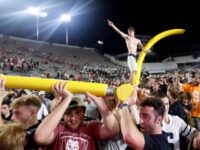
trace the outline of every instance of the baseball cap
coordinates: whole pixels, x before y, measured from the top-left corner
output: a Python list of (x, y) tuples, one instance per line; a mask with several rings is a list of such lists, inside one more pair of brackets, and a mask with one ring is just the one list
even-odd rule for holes
[(77, 96), (73, 96), (71, 101), (67, 109), (67, 110), (72, 108), (79, 107), (84, 107), (85, 108), (86, 107), (84, 102), (84, 98)]

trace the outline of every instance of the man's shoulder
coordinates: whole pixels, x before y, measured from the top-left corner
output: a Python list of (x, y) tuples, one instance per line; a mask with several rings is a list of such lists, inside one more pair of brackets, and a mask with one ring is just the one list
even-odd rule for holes
[(137, 42), (135, 43), (140, 43), (142, 41), (140, 39), (134, 36), (134, 37), (127, 35), (131, 40)]
[(30, 127), (26, 130), (27, 132), (36, 130), (39, 125), (41, 122), (42, 121), (38, 121), (38, 122)]
[(41, 122), (40, 120), (39, 122), (33, 125), (26, 130), (26, 134), (27, 138), (31, 137), (31, 139), (34, 135), (37, 128)]
[(26, 150), (35, 149), (33, 150), (43, 149), (43, 146), (38, 145), (34, 140), (34, 137), (33, 139), (36, 130), (40, 123), (41, 123), (39, 120), (39, 122), (33, 125), (26, 130), (26, 144), (24, 149)]

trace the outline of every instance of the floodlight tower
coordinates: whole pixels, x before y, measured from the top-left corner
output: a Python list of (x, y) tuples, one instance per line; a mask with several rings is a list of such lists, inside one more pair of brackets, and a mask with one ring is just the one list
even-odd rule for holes
[(61, 14), (60, 21), (62, 22), (66, 22), (66, 45), (68, 45), (68, 22), (72, 21), (71, 20), (71, 16), (68, 14), (63, 14), (62, 16)]
[(103, 52), (102, 49), (104, 43), (102, 42), (104, 41), (98, 40), (97, 43), (99, 44), (101, 53)]
[(30, 14), (35, 15), (37, 20), (36, 21), (36, 37), (38, 41), (39, 39), (39, 19), (40, 17), (44, 18), (47, 17), (48, 14), (45, 12), (40, 11), (40, 9), (35, 7), (31, 7), (27, 9), (27, 12)]

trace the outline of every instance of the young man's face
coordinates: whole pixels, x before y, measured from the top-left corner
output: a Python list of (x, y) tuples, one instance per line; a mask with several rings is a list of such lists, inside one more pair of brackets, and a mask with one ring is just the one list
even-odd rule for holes
[(10, 109), (8, 105), (5, 104), (1, 106), (1, 111), (2, 115), (6, 116), (9, 112), (10, 114)]
[(77, 108), (73, 108), (66, 111), (64, 115), (64, 120), (66, 124), (66, 126), (72, 130), (77, 130), (82, 124), (84, 120), (85, 108), (81, 107), (75, 107)]
[(140, 111), (140, 128), (141, 132), (151, 135), (152, 133), (153, 135), (155, 131), (158, 126), (158, 124), (160, 124), (162, 123), (158, 121), (158, 117), (156, 116), (155, 115), (154, 109), (153, 107), (145, 106), (146, 107), (142, 107)]
[(19, 122), (24, 124), (25, 125), (31, 120), (34, 114), (32, 107), (33, 106), (20, 106), (18, 107), (13, 109), (13, 114), (11, 119), (15, 122)]
[(199, 78), (195, 77), (193, 77), (192, 80), (192, 84), (195, 86), (199, 86), (200, 82)]
[(189, 73), (185, 73), (185, 78), (188, 79), (190, 78), (190, 74)]
[(164, 97), (160, 99), (163, 101), (163, 102), (165, 106), (165, 115), (167, 115), (169, 111), (170, 104), (169, 103), (169, 98), (168, 97)]
[(141, 97), (144, 99), (150, 97), (150, 90), (145, 88), (142, 88), (141, 91)]
[(183, 103), (186, 107), (187, 106), (191, 104), (191, 99), (187, 99), (185, 97), (182, 101), (182, 105)]
[(128, 30), (128, 35), (130, 36), (134, 36), (135, 32), (132, 30)]

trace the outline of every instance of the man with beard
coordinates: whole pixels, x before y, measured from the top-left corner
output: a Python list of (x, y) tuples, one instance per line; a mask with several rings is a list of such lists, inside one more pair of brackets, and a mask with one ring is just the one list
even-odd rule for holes
[(134, 106), (136, 105), (137, 97), (137, 89), (135, 86), (134, 91), (132, 96), (126, 100), (124, 104), (122, 104), (121, 119), (120, 123), (121, 125), (121, 129), (124, 141), (130, 146), (126, 149), (130, 149), (130, 147), (134, 149), (141, 150), (170, 150), (170, 146), (165, 135), (165, 134), (162, 133), (162, 121), (164, 116), (165, 108), (164, 104), (160, 99), (154, 98), (147, 98), (139, 105), (141, 106), (140, 113), (140, 119), (139, 130), (136, 125), (135, 120), (135, 118), (132, 118), (129, 111), (129, 106)]

